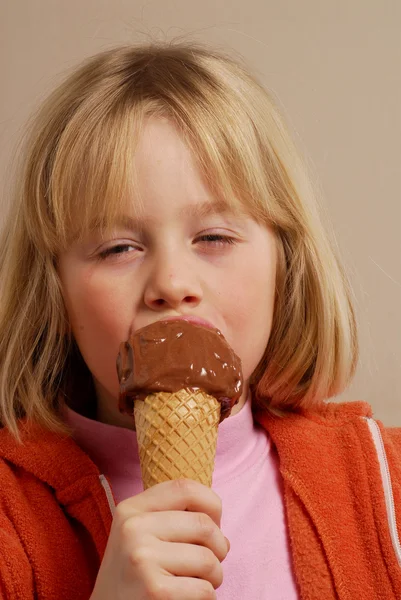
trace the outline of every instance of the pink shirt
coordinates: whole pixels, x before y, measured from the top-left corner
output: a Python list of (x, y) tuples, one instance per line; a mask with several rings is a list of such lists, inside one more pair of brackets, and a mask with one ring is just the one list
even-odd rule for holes
[[(282, 483), (276, 451), (265, 431), (253, 422), (249, 401), (239, 413), (224, 420), (219, 428), (213, 483), (213, 488), (222, 500), (223, 510), (221, 527), (224, 534), (230, 541), (231, 549), (223, 563), (224, 580), (217, 592), (217, 600), (294, 600), (299, 598), (293, 573), (283, 501)], [(143, 491), (135, 432), (88, 419), (68, 409), (66, 420), (75, 430), (74, 437), (80, 447), (91, 457), (102, 473), (110, 479), (117, 502)]]

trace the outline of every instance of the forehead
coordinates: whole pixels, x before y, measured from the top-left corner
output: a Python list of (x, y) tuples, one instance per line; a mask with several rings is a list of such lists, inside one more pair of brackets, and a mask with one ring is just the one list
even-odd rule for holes
[(188, 146), (175, 125), (166, 118), (159, 117), (150, 119), (145, 123), (138, 140), (133, 157), (133, 167), (135, 182), (133, 193), (130, 204), (137, 217), (159, 220), (165, 214), (174, 213), (178, 216), (183, 218), (187, 216), (201, 218), (215, 214), (239, 212), (245, 212), (244, 208), (238, 200), (230, 199), (218, 193), (216, 189), (212, 189), (199, 162), (198, 158)]
[(191, 162), (191, 153), (185, 142), (183, 136), (176, 125), (171, 119), (161, 116), (153, 116), (144, 118), (142, 126), (140, 130), (135, 148), (135, 153), (134, 160), (141, 168), (145, 168), (148, 160), (157, 160), (162, 163), (166, 160), (173, 160), (180, 159), (186, 162)]
[(160, 195), (170, 198), (183, 194), (187, 195), (190, 203), (199, 201), (203, 199), (211, 200), (209, 190), (196, 157), (186, 143), (175, 125), (167, 119), (159, 117), (147, 120), (139, 136), (133, 157), (133, 169), (135, 173), (135, 192), (145, 198)]

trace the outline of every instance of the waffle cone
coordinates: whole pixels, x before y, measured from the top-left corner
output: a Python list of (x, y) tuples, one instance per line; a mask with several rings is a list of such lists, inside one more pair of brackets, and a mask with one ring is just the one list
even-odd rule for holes
[(143, 483), (145, 489), (163, 481), (181, 478), (189, 478), (200, 482), (210, 487), (212, 483), (218, 426), (220, 419), (220, 401), (200, 390), (182, 389), (174, 393), (160, 392), (148, 395), (144, 400), (136, 400), (134, 404), (134, 414)]

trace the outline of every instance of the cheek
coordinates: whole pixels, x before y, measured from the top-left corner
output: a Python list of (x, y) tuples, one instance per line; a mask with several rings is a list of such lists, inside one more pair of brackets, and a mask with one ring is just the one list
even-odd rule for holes
[(115, 306), (115, 297), (106, 290), (102, 289), (98, 289), (94, 286), (88, 285), (83, 285), (72, 294), (68, 294), (66, 298), (66, 304), (71, 326), (75, 335), (84, 331), (97, 330), (100, 332), (103, 330), (108, 330), (115, 320), (118, 313)]
[(265, 264), (253, 269), (248, 267), (237, 273), (237, 280), (228, 285), (221, 296), (224, 300), (222, 311), (227, 328), (228, 341), (236, 353), (240, 356), (242, 363), (244, 378), (248, 380), (262, 357), (267, 345), (270, 335), (274, 308), (275, 288), (275, 268)]
[(131, 308), (128, 303), (123, 301), (127, 294), (123, 294), (124, 286), (117, 288), (102, 284), (98, 279), (92, 278), (78, 277), (72, 285), (66, 285), (64, 289), (64, 298), (72, 332), (85, 361), (94, 376), (98, 378), (101, 373), (107, 373), (114, 378), (115, 362), (120, 342), (127, 337), (132, 317)]
[(273, 311), (275, 292), (275, 280), (276, 274), (275, 269), (271, 264), (255, 265), (244, 264), (242, 265), (237, 265), (235, 276), (222, 280), (220, 284), (219, 295), (227, 317), (242, 325), (250, 324), (256, 321), (260, 323), (261, 316), (267, 317), (263, 321), (269, 320)]
[(63, 288), (64, 292), (64, 298), (71, 326), (75, 334), (85, 331), (96, 330), (100, 333), (113, 330), (118, 334), (125, 315), (127, 302), (122, 301), (126, 297), (124, 284), (116, 286), (110, 278), (98, 274), (95, 276), (86, 270), (81, 271), (77, 270), (72, 278), (66, 278)]

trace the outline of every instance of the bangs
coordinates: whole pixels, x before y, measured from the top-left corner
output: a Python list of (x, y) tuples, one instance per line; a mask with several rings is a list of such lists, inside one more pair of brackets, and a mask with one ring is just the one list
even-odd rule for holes
[[(56, 254), (64, 250), (76, 239), (84, 236), (93, 229), (109, 231), (122, 213), (140, 211), (144, 203), (137, 193), (134, 159), (137, 144), (148, 118), (162, 116), (171, 119), (191, 151), (200, 173), (215, 200), (235, 212), (245, 212), (256, 220), (272, 226), (276, 220), (273, 216), (277, 211), (271, 183), (275, 176), (268, 172), (269, 167), (266, 148), (262, 148), (253, 119), (237, 88), (227, 78), (235, 76), (228, 70), (219, 73), (214, 65), (202, 64), (199, 60), (189, 68), (175, 55), (169, 56), (165, 54), (160, 62), (155, 58), (140, 69), (133, 69), (113, 88), (88, 92), (86, 99), (77, 104), (75, 111), (64, 117), (64, 123), (47, 161), (44, 201), (39, 207), (36, 219), (31, 220), (31, 229), (36, 245)], [(204, 61), (212, 60), (205, 56)]]
[(140, 198), (135, 198), (135, 174), (134, 163), (135, 143), (139, 138), (141, 123), (141, 115), (136, 110), (115, 110), (100, 118), (91, 128), (87, 122), (81, 126), (74, 126), (73, 120), (60, 142), (50, 181), (49, 195), (50, 203), (50, 212), (53, 216), (54, 235), (55, 247), (50, 250), (55, 254), (68, 248), (72, 242), (83, 237), (93, 230), (99, 230), (105, 233), (111, 229), (119, 216), (129, 207), (136, 206), (140, 203)]

